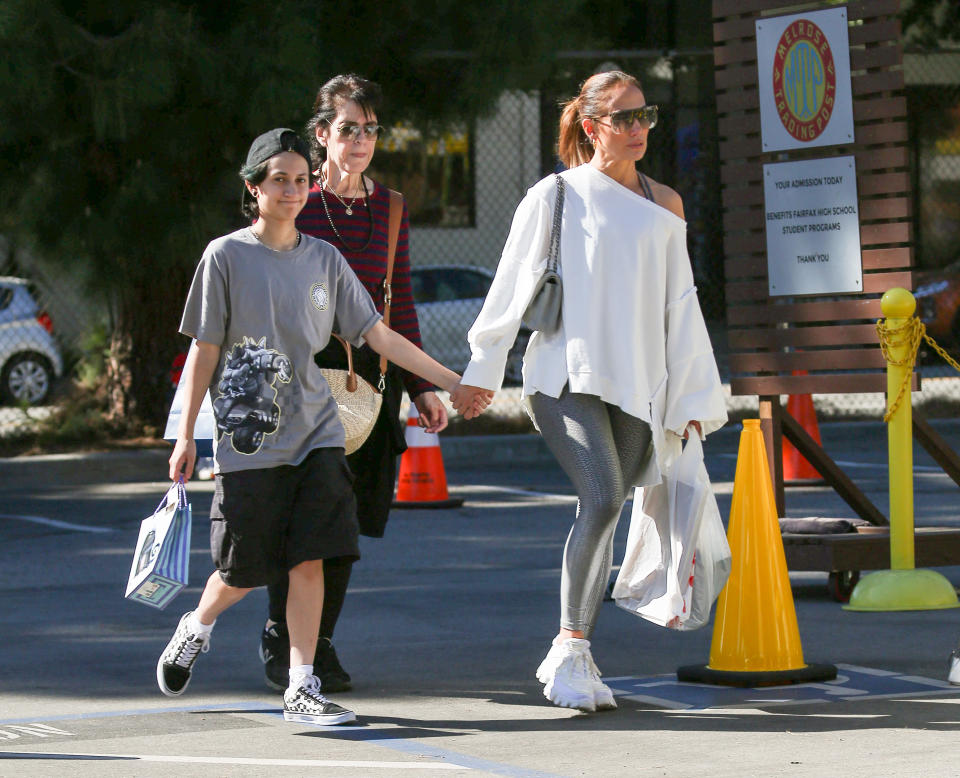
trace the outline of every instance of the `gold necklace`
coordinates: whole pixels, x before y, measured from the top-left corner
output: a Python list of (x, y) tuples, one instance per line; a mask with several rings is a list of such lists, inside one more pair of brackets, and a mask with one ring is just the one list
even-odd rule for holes
[[(349, 216), (353, 216), (353, 207), (356, 203), (357, 200), (360, 196), (359, 190), (357, 193), (351, 200), (350, 204), (348, 205), (343, 197), (338, 194), (334, 188), (330, 187), (330, 191), (336, 198), (344, 206), (346, 214)], [(325, 188), (327, 184), (325, 177), (321, 183), (321, 187)], [(365, 181), (364, 183), (364, 191), (365, 189)]]

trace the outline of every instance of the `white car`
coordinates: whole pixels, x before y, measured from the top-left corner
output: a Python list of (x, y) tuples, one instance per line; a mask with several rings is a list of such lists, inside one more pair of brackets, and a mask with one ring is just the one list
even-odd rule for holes
[[(415, 266), (411, 270), (412, 290), (421, 333), (423, 350), (444, 365), (457, 372), (463, 372), (471, 357), (466, 335), (479, 313), (494, 276), (493, 271), (480, 267), (464, 265), (434, 266)], [(527, 327), (521, 326), (517, 339), (508, 357), (504, 383), (508, 385), (522, 384), (522, 360), (531, 332)]]
[(0, 399), (7, 404), (37, 405), (45, 401), (49, 395), (53, 381), (63, 373), (63, 361), (58, 347), (52, 335), (53, 325), (50, 316), (40, 309), (30, 284), (26, 279), (0, 276)]

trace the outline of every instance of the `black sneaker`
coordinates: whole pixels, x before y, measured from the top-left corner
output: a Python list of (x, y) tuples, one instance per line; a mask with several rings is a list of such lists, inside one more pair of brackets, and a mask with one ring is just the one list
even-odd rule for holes
[(191, 611), (182, 616), (177, 628), (158, 661), (156, 674), (159, 687), (162, 693), (168, 696), (178, 696), (184, 692), (190, 680), (193, 665), (201, 652), (209, 652), (210, 638), (191, 633), (187, 624)]
[(264, 628), (261, 637), (259, 649), (260, 660), (264, 663), (265, 682), (271, 688), (278, 691), (285, 691), (289, 684), (289, 655), (290, 651), (289, 636), (286, 624), (278, 622), (268, 628)]
[(347, 723), (356, 721), (356, 714), (328, 700), (320, 691), (319, 681), (316, 676), (307, 676), (298, 688), (294, 690), (289, 689), (284, 692), (283, 716), (286, 721), (331, 725)]
[(321, 690), (326, 693), (333, 693), (352, 690), (351, 677), (341, 666), (334, 648), (330, 639), (320, 636), (318, 641), (314, 659), (314, 673), (319, 678)]

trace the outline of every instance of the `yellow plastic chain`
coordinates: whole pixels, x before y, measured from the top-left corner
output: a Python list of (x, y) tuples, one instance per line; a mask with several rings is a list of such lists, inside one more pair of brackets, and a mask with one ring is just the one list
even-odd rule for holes
[[(887, 325), (883, 319), (878, 320), (876, 326), (882, 353), (888, 364), (909, 368), (899, 389), (897, 396), (884, 415), (883, 422), (889, 422), (899, 407), (906, 393), (913, 371), (920, 342), (924, 340), (949, 364), (960, 373), (960, 366), (932, 337), (927, 334), (924, 323), (914, 316), (906, 320), (902, 326), (894, 328)], [(904, 359), (898, 361), (891, 358), (890, 347), (907, 346), (909, 350)]]

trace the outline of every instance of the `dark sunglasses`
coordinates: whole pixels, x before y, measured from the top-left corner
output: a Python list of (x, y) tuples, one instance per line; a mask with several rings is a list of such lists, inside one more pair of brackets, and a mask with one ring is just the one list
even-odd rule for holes
[(629, 132), (632, 128), (635, 122), (639, 122), (642, 129), (651, 129), (656, 126), (658, 119), (658, 105), (646, 105), (639, 108), (620, 110), (597, 118), (610, 117), (610, 126), (613, 132), (617, 134)]
[(362, 133), (367, 140), (375, 140), (379, 138), (383, 131), (384, 127), (373, 123), (361, 125), (353, 123), (345, 123), (340, 125), (337, 131), (341, 138), (347, 138), (352, 141), (358, 140)]

